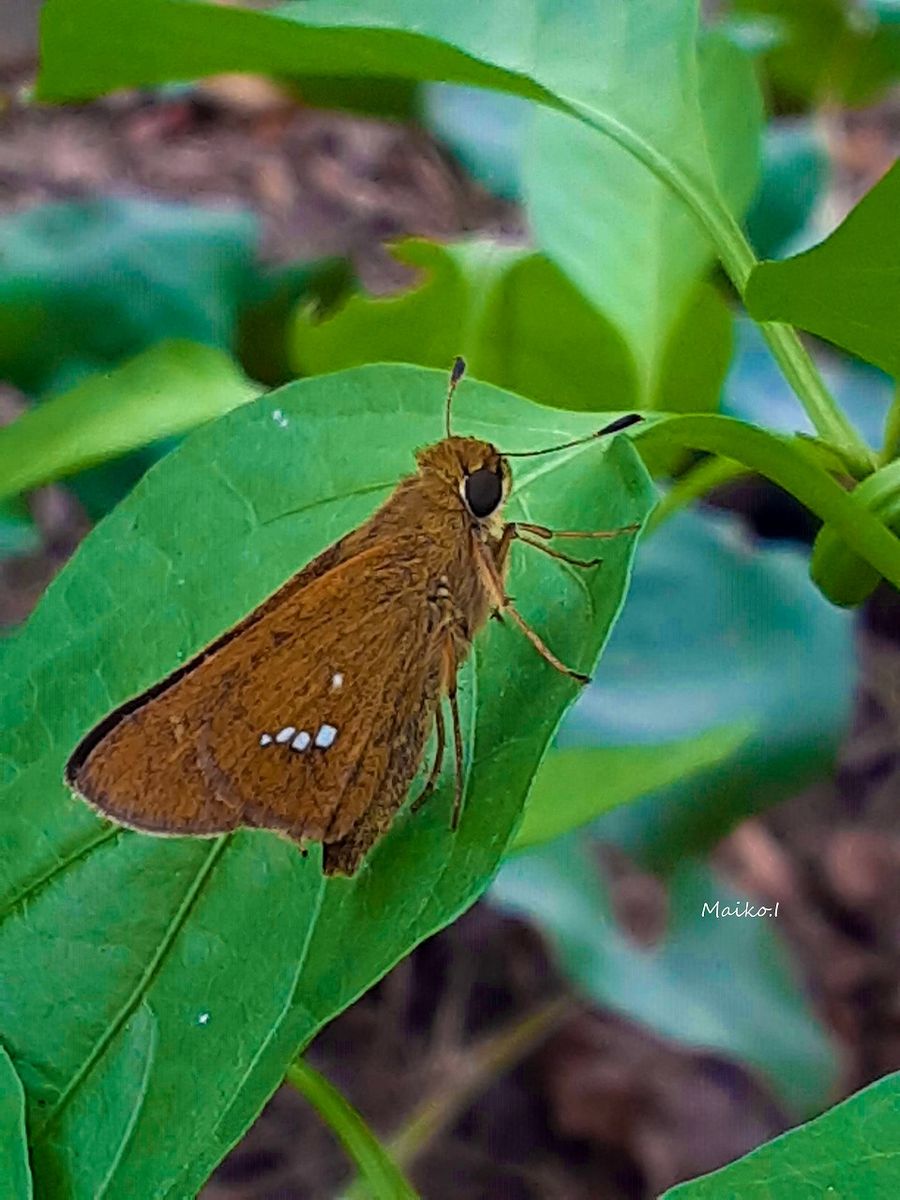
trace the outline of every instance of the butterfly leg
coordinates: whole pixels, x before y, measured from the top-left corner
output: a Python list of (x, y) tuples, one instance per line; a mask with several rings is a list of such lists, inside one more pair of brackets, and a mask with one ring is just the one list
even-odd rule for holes
[(566, 554), (534, 539), (534, 537), (545, 539), (564, 537), (573, 537), (603, 539), (613, 538), (638, 531), (641, 527), (637, 524), (612, 530), (600, 531), (555, 531), (543, 526), (522, 522), (511, 522), (505, 526), (500, 545), (516, 539), (558, 560), (582, 569), (592, 568), (602, 564), (603, 559), (599, 557), (584, 559)]
[[(505, 594), (502, 577), (491, 552), (483, 542), (476, 542), (476, 559), (489, 600), (496, 610), (509, 616), (525, 635), (541, 656), (557, 670), (582, 684), (590, 682), (590, 677), (567, 666), (549, 649), (539, 636), (527, 623), (515, 607), (510, 597)], [(497, 544), (497, 552), (508, 549), (509, 542), (516, 536), (515, 531), (507, 537), (508, 525), (504, 530), (503, 536)]]
[(464, 771), (462, 736), (455, 677), (449, 688), (448, 695), (450, 705), (454, 746), (455, 774), (455, 792), (450, 827), (454, 833), (458, 827), (463, 807)]
[(421, 792), (411, 805), (410, 812), (415, 813), (422, 808), (433, 792), (441, 772), (446, 746), (446, 731), (442, 706), (439, 701), (435, 714), (435, 719), (437, 738), (437, 744), (434, 762), (426, 782)]
[(525, 522), (511, 522), (506, 528), (512, 526), (515, 531), (510, 537), (517, 537), (521, 531), (546, 540), (553, 538), (584, 538), (608, 540), (639, 531), (641, 526), (637, 523), (611, 530), (587, 531), (581, 530), (567, 531), (553, 530), (547, 527)]
[(600, 566), (604, 560), (600, 557), (595, 557), (588, 559), (583, 559), (558, 551), (540, 542), (519, 533), (517, 537), (519, 541), (536, 549), (555, 559), (559, 560), (576, 567), (584, 569)]

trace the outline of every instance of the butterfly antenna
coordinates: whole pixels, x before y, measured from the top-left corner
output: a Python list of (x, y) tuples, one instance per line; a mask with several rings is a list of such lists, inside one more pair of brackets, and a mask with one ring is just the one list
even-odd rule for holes
[(462, 357), (456, 356), (451, 372), (446, 400), (445, 420), (446, 436), (451, 437), (451, 407), (454, 394), (459, 383), (465, 374), (466, 366), (465, 360)]
[(503, 452), (504, 458), (515, 457), (531, 457), (564, 450), (570, 448), (576, 447), (601, 437), (615, 433), (642, 421), (643, 417), (635, 412), (616, 419), (600, 429), (583, 437), (550, 447), (538, 450), (514, 452)]

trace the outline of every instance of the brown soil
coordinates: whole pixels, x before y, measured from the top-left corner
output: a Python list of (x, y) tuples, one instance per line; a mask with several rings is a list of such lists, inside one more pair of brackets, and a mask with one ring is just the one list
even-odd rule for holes
[[(529, 928), (481, 905), (424, 945), (318, 1037), (309, 1055), (385, 1136), (394, 1133), (423, 1098), (477, 1092), (414, 1161), (413, 1178), (428, 1200), (475, 1197), (641, 1198), (728, 1161), (787, 1126), (786, 1117), (762, 1084), (733, 1062), (677, 1048), (617, 1016), (571, 1003), (533, 1049), (476, 1084), (471, 1076), (486, 1047), (567, 989)], [(349, 254), (370, 288), (391, 288), (401, 279), (381, 242), (403, 232), (447, 237), (475, 227), (519, 234), (520, 216), (475, 187), (425, 134), (410, 127), (305, 111), (264, 83), (231, 80), (167, 100), (134, 93), (68, 109), (36, 109), (19, 104), (14, 79), (0, 108), (0, 211), (22, 208), (47, 200), (125, 191), (255, 208), (264, 221), (266, 254), (274, 261), (330, 252)], [(896, 814), (900, 783), (900, 606), (888, 592), (869, 607), (871, 628), (860, 631), (864, 683), (837, 779), (736, 830), (716, 855), (743, 895), (782, 901), (783, 927), (814, 1000), (841, 1048), (842, 1095), (900, 1065), (900, 839)], [(298, 1095), (283, 1087), (204, 1191), (205, 1200), (283, 1200), (331, 1196), (348, 1173), (344, 1154)], [(68, 490), (50, 487), (30, 498), (45, 540), (41, 553), (0, 567), (0, 620), (20, 621), (88, 526)], [(620, 907), (641, 929), (659, 924), (659, 888), (618, 859), (613, 874)], [(885, 138), (863, 123), (868, 155), (852, 122), (839, 140), (849, 186), (880, 170)], [(7, 391), (0, 396), (0, 419), (11, 419), (23, 400)]]

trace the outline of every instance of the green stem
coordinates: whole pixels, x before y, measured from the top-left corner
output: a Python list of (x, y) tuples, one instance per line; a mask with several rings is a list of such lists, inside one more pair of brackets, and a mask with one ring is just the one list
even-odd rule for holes
[(339, 1139), (357, 1167), (367, 1187), (367, 1194), (379, 1200), (418, 1200), (418, 1195), (404, 1175), (356, 1110), (331, 1083), (311, 1067), (307, 1061), (300, 1057), (288, 1069), (285, 1079), (307, 1099)]
[(657, 446), (669, 451), (674, 446), (698, 450), (732, 459), (765, 476), (792, 494), (825, 522), (831, 524), (846, 543), (896, 587), (900, 587), (900, 542), (868, 508), (839, 485), (817, 459), (819, 447), (785, 437), (726, 416), (698, 414), (660, 417), (640, 427), (634, 438), (635, 448), (652, 459)]
[(880, 456), (880, 464), (884, 466), (900, 456), (900, 380), (895, 385), (895, 393), (885, 421), (885, 426), (882, 450)]
[[(610, 115), (587, 107), (575, 101), (565, 101), (563, 107), (571, 115), (598, 132), (610, 137), (637, 159), (683, 201), (711, 238), (722, 264), (739, 294), (743, 295), (757, 260), (743, 232), (723, 203), (711, 204), (707, 193), (677, 167), (662, 153), (633, 130)], [(767, 321), (760, 326), (774, 356), (787, 380), (798, 397), (819, 435), (840, 447), (859, 475), (865, 475), (874, 468), (872, 452), (827, 389), (818, 370), (791, 326)]]

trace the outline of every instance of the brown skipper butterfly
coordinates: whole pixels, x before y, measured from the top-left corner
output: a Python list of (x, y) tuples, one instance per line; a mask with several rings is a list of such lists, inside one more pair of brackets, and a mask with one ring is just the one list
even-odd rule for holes
[(586, 437), (542, 450), (505, 454), (486, 441), (451, 434), (451, 400), (466, 366), (457, 358), (446, 397), (446, 437), (416, 452), (417, 472), (402, 480), (375, 515), (321, 553), (254, 611), (163, 680), (109, 714), (78, 744), (65, 769), (66, 784), (102, 814), (130, 828), (162, 835), (214, 836), (243, 826), (275, 830), (299, 844), (322, 842), (324, 874), (352, 874), (400, 808), (421, 765), (431, 730), (437, 731), (434, 760), (414, 811), (433, 793), (451, 739), (456, 785), (450, 826), (456, 829), (463, 801), (462, 741), (456, 691), (457, 674), (476, 634), (490, 616), (513, 623), (552, 667), (583, 683), (588, 678), (562, 663), (521, 616), (504, 588), (508, 556), (514, 540), (585, 570), (601, 561), (568, 556), (548, 543), (557, 538), (609, 538), (636, 531), (637, 525), (610, 531), (554, 531), (540, 525), (503, 521), (502, 510), (511, 486), (510, 458), (552, 453), (622, 429), (641, 419), (633, 413)]

